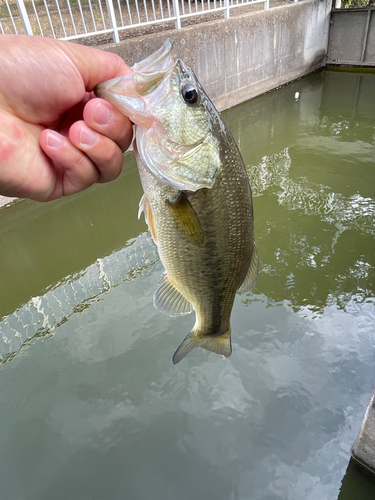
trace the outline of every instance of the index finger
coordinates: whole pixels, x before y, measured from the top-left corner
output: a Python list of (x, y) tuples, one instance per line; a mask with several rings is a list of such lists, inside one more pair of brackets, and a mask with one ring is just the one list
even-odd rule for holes
[(87, 125), (97, 132), (109, 138), (117, 144), (124, 153), (127, 150), (131, 144), (133, 132), (132, 125), (128, 117), (125, 116), (113, 107), (110, 103), (99, 98), (94, 98), (87, 103), (83, 112), (83, 118)]

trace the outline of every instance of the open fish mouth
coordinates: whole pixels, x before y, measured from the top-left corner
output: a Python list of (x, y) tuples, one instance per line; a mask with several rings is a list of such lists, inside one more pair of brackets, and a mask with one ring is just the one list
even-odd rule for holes
[[(168, 38), (159, 50), (132, 66), (132, 73), (109, 80), (100, 84), (95, 87), (94, 91), (97, 96), (105, 99), (110, 100), (112, 94), (125, 98), (140, 98), (152, 92), (164, 79), (168, 73), (173, 71), (178, 61), (172, 54), (172, 44)], [(132, 108), (135, 104), (132, 100)], [(146, 108), (143, 105), (141, 109)], [(126, 105), (125, 99), (123, 104)]]
[(157, 71), (164, 71), (169, 69), (175, 65), (176, 60), (172, 53), (172, 45), (171, 40), (167, 39), (162, 46), (162, 47), (152, 54), (141, 61), (137, 63), (135, 63), (131, 69), (135, 72), (145, 73), (143, 74), (153, 73)]

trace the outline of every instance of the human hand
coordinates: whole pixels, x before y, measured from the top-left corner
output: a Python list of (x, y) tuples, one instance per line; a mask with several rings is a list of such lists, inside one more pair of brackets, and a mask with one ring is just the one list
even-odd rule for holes
[(97, 182), (107, 182), (115, 179), (121, 171), (124, 153), (132, 141), (132, 123), (104, 100), (96, 98), (91, 91), (99, 83), (132, 71), (117, 55), (100, 50), (71, 43), (33, 36), (21, 35), (0, 35), (0, 195), (29, 198), (39, 201), (48, 201), (79, 192)]

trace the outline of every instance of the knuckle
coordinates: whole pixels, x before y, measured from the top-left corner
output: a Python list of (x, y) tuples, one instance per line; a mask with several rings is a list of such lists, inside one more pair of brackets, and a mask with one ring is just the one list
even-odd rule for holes
[(106, 152), (101, 159), (97, 164), (99, 168), (100, 174), (100, 181), (104, 182), (113, 180), (119, 176), (123, 162), (122, 157), (123, 157), (118, 147), (114, 145), (114, 146), (110, 148), (112, 150)]
[(74, 153), (73, 163), (78, 167), (81, 169), (82, 169), (87, 166), (87, 158), (82, 152), (77, 150)]
[(10, 164), (14, 157), (16, 152), (16, 145), (10, 141), (6, 138), (4, 137), (3, 139), (0, 135), (0, 162), (6, 164)]
[(103, 163), (108, 165), (111, 166), (117, 163), (119, 159), (120, 152), (118, 147), (112, 142), (108, 147), (104, 149), (103, 153), (102, 158)]

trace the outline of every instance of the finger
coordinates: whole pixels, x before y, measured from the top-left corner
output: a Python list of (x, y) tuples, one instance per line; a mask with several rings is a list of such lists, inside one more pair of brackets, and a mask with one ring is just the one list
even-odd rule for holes
[(72, 144), (78, 149), (84, 152), (98, 170), (99, 174), (97, 182), (108, 182), (117, 178), (121, 171), (123, 163), (123, 154), (120, 148), (115, 142), (92, 129), (82, 120), (73, 124), (69, 132), (69, 138)]
[(73, 43), (57, 41), (60, 45), (60, 48), (66, 52), (74, 63), (82, 77), (87, 91), (91, 91), (97, 84), (116, 77), (127, 74), (132, 72), (131, 68), (126, 64), (121, 57), (113, 53), (91, 47), (84, 46)]
[(61, 135), (54, 131), (46, 129), (40, 134), (40, 145), (43, 150), (54, 163), (57, 171), (57, 176), (55, 188), (49, 198), (51, 200), (61, 197), (77, 193), (89, 187), (98, 181), (100, 176), (99, 172), (92, 161), (85, 155), (83, 151), (74, 146), (69, 139)]
[(109, 103), (102, 99), (96, 98), (89, 101), (84, 108), (83, 117), (87, 125), (92, 129), (107, 137), (116, 143), (124, 153), (128, 149), (131, 143), (133, 135), (133, 129), (132, 124), (129, 119), (118, 111)]
[(74, 106), (63, 116), (58, 128), (58, 132), (66, 137), (69, 135), (69, 130), (73, 123), (79, 120), (82, 120), (83, 116), (83, 111), (85, 106), (90, 99), (91, 98), (89, 93), (86, 93), (84, 98), (78, 103)]

